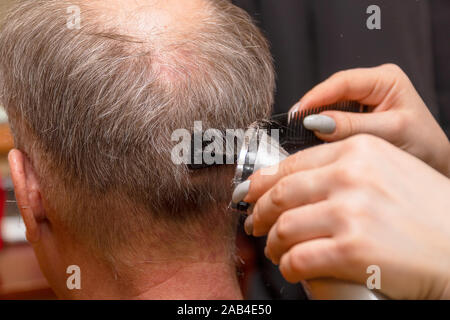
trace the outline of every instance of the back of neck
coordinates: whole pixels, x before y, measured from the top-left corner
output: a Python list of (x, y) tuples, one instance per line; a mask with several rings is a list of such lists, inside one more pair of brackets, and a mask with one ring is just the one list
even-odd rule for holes
[(197, 262), (178, 266), (174, 268), (170, 267), (163, 272), (158, 272), (148, 275), (147, 281), (142, 278), (141, 284), (137, 286), (140, 292), (133, 298), (140, 299), (158, 299), (181, 300), (196, 300), (200, 299), (217, 300), (233, 300), (242, 299), (242, 295), (235, 270), (232, 266), (223, 263)]

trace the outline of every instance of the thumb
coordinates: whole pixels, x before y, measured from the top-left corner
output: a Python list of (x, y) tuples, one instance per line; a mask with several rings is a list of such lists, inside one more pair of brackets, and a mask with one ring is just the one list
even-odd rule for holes
[(318, 138), (330, 142), (344, 139), (351, 136), (364, 133), (374, 135), (389, 141), (393, 143), (400, 133), (401, 127), (399, 120), (398, 112), (378, 112), (366, 114), (346, 112), (336, 111), (326, 111), (320, 114), (309, 116), (304, 119), (304, 125), (307, 129), (315, 131)]

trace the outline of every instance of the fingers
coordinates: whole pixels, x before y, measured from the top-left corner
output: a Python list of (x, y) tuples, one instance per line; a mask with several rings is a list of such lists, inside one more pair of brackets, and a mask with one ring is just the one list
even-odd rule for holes
[(291, 112), (335, 103), (339, 101), (350, 100), (357, 101), (363, 104), (377, 106), (377, 111), (386, 109), (391, 90), (395, 87), (396, 83), (406, 77), (402, 70), (397, 66), (390, 64), (372, 68), (361, 68), (338, 72), (325, 81), (315, 87), (304, 96), (299, 103), (291, 109)]
[(284, 278), (289, 282), (296, 283), (302, 280), (333, 276), (335, 272), (335, 268), (339, 260), (337, 260), (334, 240), (327, 238), (321, 238), (319, 239), (313, 240), (295, 245), (287, 253), (282, 256), (279, 268)]
[(408, 120), (408, 114), (397, 108), (400, 104), (399, 100), (404, 88), (414, 89), (408, 78), (397, 65), (387, 64), (375, 68), (357, 69), (338, 72), (322, 83), (318, 85), (305, 95), (301, 100), (291, 111), (303, 110), (347, 100), (357, 101), (363, 104), (375, 106), (374, 113), (364, 114), (334, 111), (327, 111), (320, 114), (305, 118), (304, 124), (308, 129), (313, 130), (320, 139), (330, 142), (344, 139), (350, 136), (362, 133), (375, 135), (389, 141), (394, 144), (404, 136)]
[(320, 201), (326, 198), (330, 189), (329, 176), (330, 169), (315, 169), (292, 174), (282, 178), (267, 192), (257, 201), (252, 214), (253, 226), (253, 236), (261, 236), (267, 234), (280, 215), (287, 210)]
[(344, 139), (351, 136), (362, 133), (371, 134), (379, 137), (391, 142), (394, 138), (397, 139), (400, 133), (405, 129), (401, 119), (402, 115), (402, 111), (390, 111), (379, 113), (375, 113), (365, 114), (345, 112), (335, 111), (327, 111), (320, 114), (322, 116), (331, 117), (335, 123), (335, 130), (330, 133), (324, 133), (319, 131), (315, 131), (315, 134), (322, 140), (330, 142)]
[[(243, 200), (249, 203), (254, 203), (280, 180), (284, 177), (294, 173), (317, 168), (325, 166), (330, 163), (334, 162), (338, 157), (341, 149), (339, 145), (333, 144), (325, 144), (302, 151), (290, 156), (275, 167), (271, 168), (268, 170), (260, 170), (253, 174), (249, 179), (251, 181), (248, 193)], [(274, 174), (264, 174), (270, 172)]]
[(334, 234), (333, 230), (338, 224), (334, 221), (333, 217), (330, 213), (329, 203), (326, 201), (322, 201), (315, 204), (294, 209), (284, 212), (277, 221), (270, 231), (267, 240), (266, 253), (267, 257), (271, 259), (274, 264), (278, 264), (282, 255), (286, 253), (292, 246), (310, 240), (319, 238), (330, 237)]

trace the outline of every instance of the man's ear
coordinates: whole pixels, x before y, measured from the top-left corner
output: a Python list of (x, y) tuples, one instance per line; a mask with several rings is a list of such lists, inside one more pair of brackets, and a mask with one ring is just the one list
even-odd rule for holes
[(8, 159), (18, 207), (20, 211), (27, 230), (26, 234), (28, 242), (35, 243), (39, 241), (41, 232), (40, 225), (42, 221), (46, 220), (44, 207), (42, 206), (40, 187), (37, 177), (30, 161), (24, 153), (16, 149), (14, 149), (9, 152)]

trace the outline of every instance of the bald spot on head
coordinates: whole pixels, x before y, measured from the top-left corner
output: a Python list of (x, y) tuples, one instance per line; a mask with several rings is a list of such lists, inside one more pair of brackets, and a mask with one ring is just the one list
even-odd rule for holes
[(117, 27), (126, 34), (134, 35), (145, 40), (149, 33), (159, 32), (183, 35), (192, 35), (196, 28), (200, 27), (203, 20), (211, 13), (210, 8), (210, 3), (204, 0), (192, 0), (179, 2), (181, 0), (135, 0), (131, 1), (123, 0), (80, 0), (80, 5), (89, 9), (96, 10), (99, 15), (99, 22), (110, 27)]
[(208, 69), (211, 65), (199, 63), (202, 53), (196, 50), (196, 42), (199, 36), (203, 34), (208, 27), (217, 25), (214, 9), (211, 1), (205, 0), (191, 0), (185, 1), (171, 0), (80, 0), (78, 2), (83, 11), (89, 12), (90, 16), (95, 15), (100, 33), (104, 31), (109, 35), (116, 33), (120, 37), (124, 37), (132, 40), (130, 44), (130, 52), (136, 52), (143, 56), (146, 51), (151, 52), (152, 59), (151, 64), (152, 69), (159, 74), (166, 85), (172, 87), (178, 80), (185, 81), (196, 72)]

